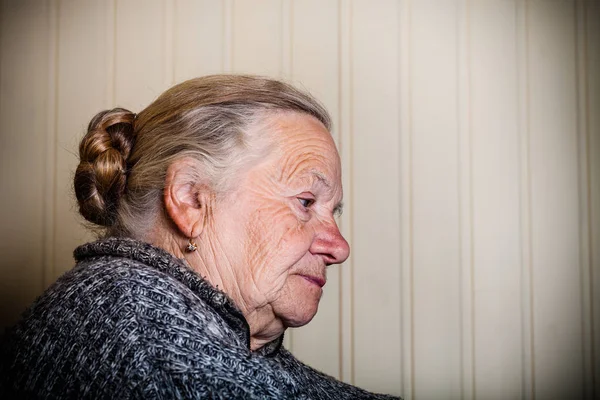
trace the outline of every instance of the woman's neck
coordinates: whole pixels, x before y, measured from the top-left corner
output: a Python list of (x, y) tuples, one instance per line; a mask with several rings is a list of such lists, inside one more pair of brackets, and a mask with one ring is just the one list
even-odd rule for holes
[(249, 313), (243, 313), (250, 327), (250, 347), (252, 351), (256, 351), (265, 345), (280, 337), (284, 333), (285, 328), (281, 320), (277, 318), (275, 318), (271, 306), (267, 305), (261, 309), (256, 309)]
[(178, 258), (185, 260), (191, 269), (214, 287), (226, 293), (233, 301), (236, 306), (240, 309), (250, 328), (250, 347), (253, 352), (281, 336), (284, 332), (285, 328), (281, 320), (275, 316), (270, 304), (256, 305), (249, 299), (244, 298), (232, 267), (228, 265), (227, 260), (218, 260), (213, 257), (215, 250), (214, 242), (210, 249), (206, 248), (207, 242), (198, 243), (199, 247), (196, 251), (189, 253), (182, 251), (184, 245), (169, 232), (156, 232), (148, 241), (155, 246), (163, 248)]

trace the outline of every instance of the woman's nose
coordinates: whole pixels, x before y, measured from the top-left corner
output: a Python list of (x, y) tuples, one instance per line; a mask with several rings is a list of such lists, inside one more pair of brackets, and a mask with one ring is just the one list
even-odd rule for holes
[(322, 227), (317, 234), (311, 246), (310, 251), (313, 254), (322, 256), (324, 258), (326, 265), (337, 264), (343, 263), (348, 258), (350, 250), (349, 245), (339, 230), (336, 223), (333, 220), (332, 223), (322, 225)]

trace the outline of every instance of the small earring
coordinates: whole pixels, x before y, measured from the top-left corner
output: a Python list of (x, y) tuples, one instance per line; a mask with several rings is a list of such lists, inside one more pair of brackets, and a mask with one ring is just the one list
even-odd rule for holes
[(189, 252), (193, 252), (197, 250), (197, 245), (195, 242), (194, 243), (190, 237), (187, 245), (185, 249)]

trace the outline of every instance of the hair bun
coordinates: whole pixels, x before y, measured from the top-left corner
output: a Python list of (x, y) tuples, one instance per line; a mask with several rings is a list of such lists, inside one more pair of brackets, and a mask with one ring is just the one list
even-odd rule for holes
[(134, 142), (134, 124), (135, 114), (125, 109), (118, 108), (97, 113), (90, 123), (86, 134), (81, 141), (79, 148), (80, 162), (76, 170), (74, 180), (75, 193), (78, 201), (80, 214), (87, 220), (95, 224), (103, 226), (110, 226), (115, 223), (119, 201), (126, 188), (127, 170), (127, 161)]

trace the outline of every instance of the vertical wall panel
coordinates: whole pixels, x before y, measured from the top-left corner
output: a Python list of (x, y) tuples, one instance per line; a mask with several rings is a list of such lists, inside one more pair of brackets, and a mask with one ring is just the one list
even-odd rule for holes
[(413, 194), (412, 169), (412, 141), (413, 137), (412, 124), (412, 82), (411, 75), (412, 45), (411, 0), (404, 0), (399, 3), (399, 72), (398, 81), (400, 89), (399, 107), (400, 129), (399, 135), (400, 145), (400, 218), (401, 240), (400, 244), (401, 254), (401, 304), (400, 308), (401, 318), (401, 394), (407, 400), (413, 398), (414, 371), (413, 300), (413, 260), (412, 256), (413, 244), (413, 207), (412, 198)]
[(107, 36), (104, 27), (107, 22), (106, 3), (99, 2), (83, 3), (73, 0), (62, 0), (60, 4), (59, 20), (60, 24), (57, 81), (57, 140), (56, 171), (55, 240), (54, 279), (74, 265), (72, 252), (75, 247), (93, 238), (83, 225), (83, 218), (79, 215), (73, 189), (73, 175), (78, 163), (78, 143), (86, 131), (87, 125), (94, 115), (106, 107), (106, 82), (107, 68), (106, 57), (108, 49), (112, 49), (112, 43), (107, 43)]
[(47, 106), (47, 96), (50, 65), (49, 51), (50, 39), (54, 33), (49, 30), (49, 2), (4, 0), (0, 5), (2, 9), (0, 55), (0, 179), (1, 195), (0, 219), (3, 228), (0, 237), (0, 269), (4, 277), (0, 280), (0, 329), (13, 322), (24, 309), (43, 289), (44, 243), (44, 218), (46, 187), (46, 164)]
[[(334, 123), (333, 137), (338, 143), (340, 132), (339, 122), (338, 85), (338, 72), (339, 68), (338, 45), (339, 28), (338, 23), (338, 4), (334, 2), (325, 2), (317, 0), (307, 0), (307, 1), (291, 3), (293, 7), (292, 28), (292, 67), (291, 76), (293, 81), (301, 87), (307, 89), (320, 101), (324, 104), (331, 115)], [(314, 43), (319, 43), (318, 47)]]
[(518, 92), (515, 102), (515, 106), (518, 112), (518, 135), (520, 140), (519, 147), (520, 158), (519, 165), (520, 210), (519, 215), (520, 223), (521, 283), (520, 304), (522, 355), (523, 364), (521, 371), (522, 380), (521, 399), (534, 399), (533, 380), (534, 373), (533, 338), (532, 272), (531, 245), (531, 196), (530, 141), (529, 72), (529, 8), (526, 2), (515, 2), (516, 7), (517, 63), (517, 70)]
[(589, 211), (590, 217), (590, 254), (591, 296), (590, 323), (593, 335), (592, 340), (592, 352), (591, 357), (594, 388), (593, 392), (595, 400), (600, 397), (600, 2), (590, 1), (586, 3), (586, 37), (587, 41), (586, 64), (588, 82), (587, 105), (586, 111), (588, 151), (590, 196), (589, 201), (590, 207)]
[(461, 397), (461, 332), (460, 295), (458, 190), (457, 73), (457, 11), (455, 2), (436, 0), (412, 2), (412, 53), (411, 76), (413, 83), (412, 90), (413, 162), (413, 197), (414, 318), (415, 383), (413, 390), (414, 398), (429, 399), (452, 399)]
[[(283, 18), (289, 17), (291, 28), (291, 67), (289, 72), (291, 80), (300, 87), (308, 90), (325, 105), (332, 117), (334, 124), (333, 136), (339, 146), (339, 115), (338, 95), (339, 91), (338, 78), (338, 5), (334, 2), (325, 2), (318, 0), (292, 2), (289, 16), (283, 14)], [(297, 357), (318, 369), (335, 377), (340, 377), (340, 326), (338, 322), (340, 317), (340, 268), (346, 267), (337, 265), (328, 268), (327, 283), (318, 313), (310, 324), (293, 332), (293, 351)]]
[(282, 75), (282, 38), (281, 34), (282, 24), (281, 0), (236, 0), (233, 4), (233, 45), (232, 64), (233, 72), (278, 76)]
[(576, 54), (577, 78), (577, 132), (578, 150), (579, 230), (579, 250), (582, 308), (582, 355), (583, 359), (582, 378), (583, 385), (582, 389), (583, 399), (593, 398), (593, 352), (592, 325), (593, 321), (591, 261), (590, 256), (591, 252), (590, 199), (589, 155), (587, 150), (589, 143), (587, 135), (588, 129), (587, 113), (588, 91), (588, 80), (586, 55), (587, 51), (586, 34), (586, 9), (584, 2), (576, 2)]
[(46, 127), (47, 125), (45, 148), (44, 207), (44, 225), (43, 232), (44, 240), (43, 263), (43, 281), (44, 287), (48, 287), (54, 280), (55, 238), (55, 213), (57, 197), (56, 192), (57, 136), (57, 102), (58, 84), (57, 80), (59, 39), (59, 0), (48, 1), (48, 46), (47, 50), (48, 58), (46, 104)]
[(148, 105), (166, 89), (165, 74), (165, 58), (164, 6), (162, 0), (128, 0), (126, 1), (117, 1), (116, 18), (116, 36), (115, 93), (116, 105), (127, 108), (134, 112), (139, 112)]
[(355, 384), (375, 390), (399, 394), (400, 390), (400, 274), (399, 189), (399, 149), (398, 38), (398, 4), (394, 1), (381, 1), (378, 7), (373, 7), (371, 1), (354, 1), (353, 8), (353, 31), (352, 78), (353, 92), (352, 117), (354, 141), (353, 164), (354, 175), (353, 190), (354, 209), (354, 229), (353, 236), (354, 290)]
[(578, 185), (576, 85), (574, 2), (557, 2), (537, 1), (530, 4), (530, 28), (530, 132), (532, 227), (533, 292), (535, 379), (535, 392), (538, 399), (582, 398), (582, 322), (580, 270), (579, 265)]
[(184, 80), (209, 74), (220, 73), (223, 69), (223, 54), (224, 50), (223, 37), (223, 20), (224, 6), (222, 1), (204, 0), (177, 0), (175, 8), (174, 65), (175, 82), (180, 82)]
[(460, 344), (461, 358), (461, 397), (465, 400), (473, 400), (475, 390), (474, 315), (474, 303), (475, 299), (474, 288), (474, 276), (475, 272), (473, 238), (473, 187), (472, 152), (473, 146), (471, 113), (472, 109), (471, 70), (472, 47), (470, 42), (471, 24), (471, 2), (467, 0), (457, 0), (457, 96), (458, 106), (457, 110), (458, 126), (458, 217), (460, 289), (461, 340)]
[[(281, 38), (281, 49), (280, 54), (281, 58), (280, 63), (280, 78), (287, 80), (292, 79), (293, 67), (294, 37), (294, 23), (296, 19), (294, 3), (292, 0), (281, 0), (281, 4), (280, 8), (281, 12), (281, 28), (280, 32)], [(309, 3), (305, 5), (311, 5)]]
[[(340, 0), (339, 5), (338, 21), (339, 25), (339, 70), (338, 74), (339, 90), (339, 128), (338, 142), (342, 166), (342, 179), (344, 191), (344, 212), (340, 219), (341, 229), (349, 244), (352, 253), (354, 241), (354, 222), (352, 217), (354, 213), (353, 192), (353, 176), (354, 171), (352, 161), (353, 141), (352, 106), (353, 101), (352, 76), (352, 0)], [(352, 295), (354, 284), (354, 263), (352, 254), (340, 269), (340, 358), (340, 378), (349, 383), (354, 383), (354, 333), (352, 328), (354, 324), (354, 304)]]
[(178, 26), (176, 19), (176, 0), (167, 1), (169, 0), (163, 2), (163, 17), (162, 48), (163, 70), (163, 82), (165, 89), (174, 85), (175, 81), (175, 69), (176, 45), (176, 40), (177, 36), (175, 31)]
[(222, 54), (223, 66), (223, 73), (232, 73), (233, 55), (233, 10), (234, 0), (222, 0), (223, 4), (223, 30), (222, 34), (223, 46)]
[(470, 35), (471, 51), (471, 104), (473, 207), (475, 322), (475, 398), (490, 399), (515, 399), (521, 396), (522, 353), (521, 328), (521, 293), (519, 175), (519, 148), (518, 109), (515, 105), (518, 94), (515, 1), (489, 1), (485, 2), (472, 2)]

